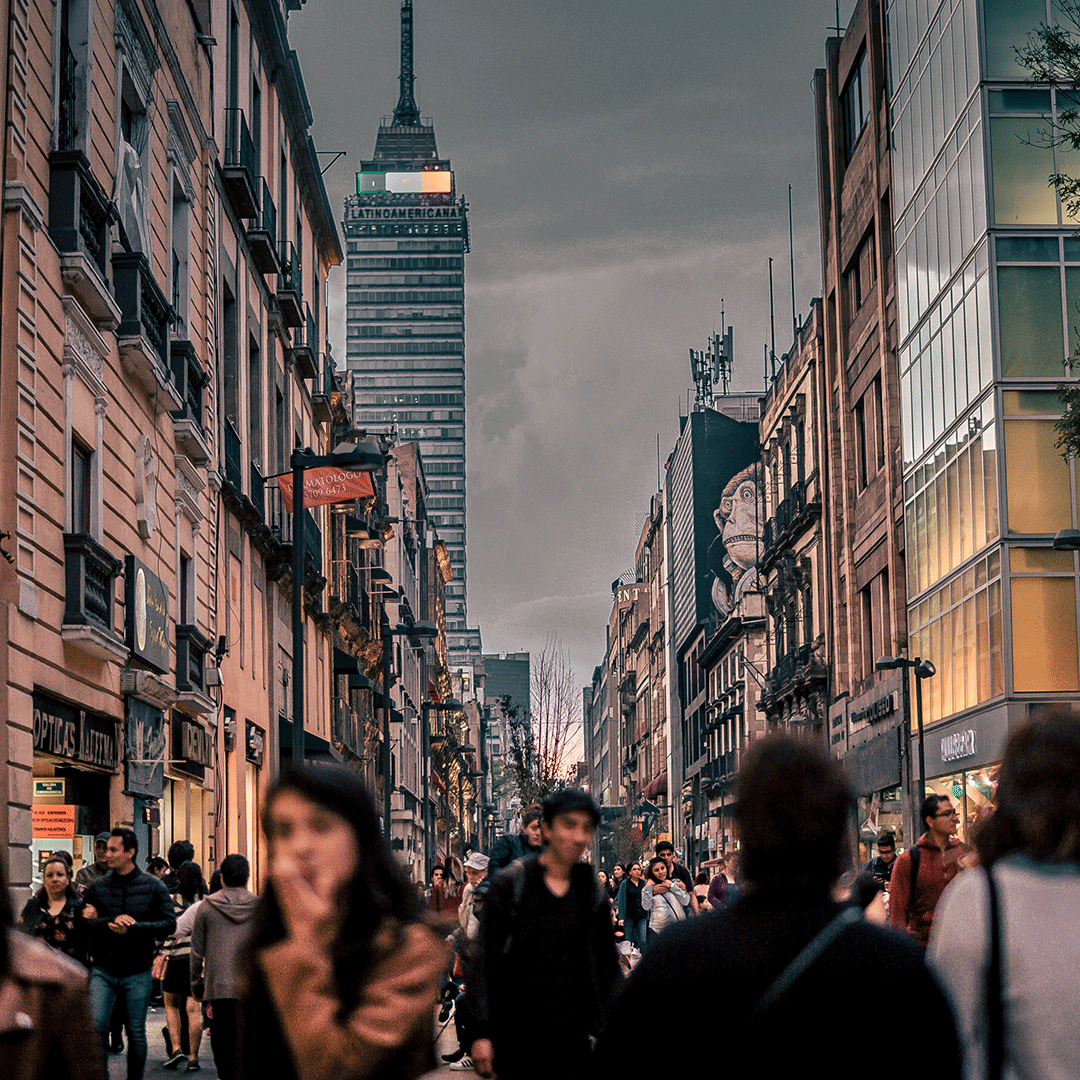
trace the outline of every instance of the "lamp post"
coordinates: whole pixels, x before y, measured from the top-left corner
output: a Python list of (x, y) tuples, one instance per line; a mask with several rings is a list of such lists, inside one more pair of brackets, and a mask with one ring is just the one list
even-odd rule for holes
[[(907, 670), (913, 669), (916, 679), (916, 706), (918, 749), (918, 787), (920, 804), (925, 794), (925, 762), (922, 693), (921, 684), (924, 679), (932, 677), (936, 674), (936, 668), (931, 661), (918, 657), (914, 658), (898, 657), (882, 657), (875, 662), (875, 670), (903, 669), (905, 673), (904, 678), (904, 696), (909, 699), (910, 694)], [(917, 813), (919, 807), (913, 807), (913, 818)]]
[(304, 759), (304, 694), (303, 601), (305, 526), (304, 473), (310, 469), (322, 467), (338, 468), (349, 472), (374, 472), (384, 467), (386, 457), (371, 444), (342, 442), (329, 454), (316, 454), (309, 448), (293, 450), (290, 460), (292, 475), (293, 554), (292, 564), (293, 587), (292, 596), (292, 696), (293, 719), (292, 726), (292, 758), (294, 766), (302, 764)]
[(423, 823), (425, 846), (425, 881), (429, 880), (432, 868), (431, 859), (431, 842), (429, 784), (430, 764), (430, 745), (429, 712), (434, 711), (456, 711), (462, 708), (461, 702), (454, 699), (448, 699), (443, 703), (427, 701), (421, 703), (422, 724), (423, 798)]
[(421, 620), (391, 628), (384, 606), (380, 618), (380, 632), (383, 642), (383, 682), (382, 705), (383, 716), (382, 731), (383, 738), (382, 767), (384, 780), (383, 801), (384, 835), (389, 845), (392, 841), (391, 765), (390, 724), (391, 707), (390, 688), (391, 670), (390, 643), (393, 636), (405, 636), (418, 639), (432, 639), (438, 637), (438, 627), (430, 621)]

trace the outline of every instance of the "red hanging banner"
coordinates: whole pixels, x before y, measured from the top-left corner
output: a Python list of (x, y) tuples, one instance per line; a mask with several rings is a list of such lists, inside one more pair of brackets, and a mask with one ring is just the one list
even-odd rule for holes
[[(375, 493), (370, 474), (365, 472), (352, 471), (330, 466), (309, 469), (304, 472), (304, 508), (374, 497)], [(277, 476), (285, 510), (290, 515), (293, 511), (293, 481), (291, 472)]]

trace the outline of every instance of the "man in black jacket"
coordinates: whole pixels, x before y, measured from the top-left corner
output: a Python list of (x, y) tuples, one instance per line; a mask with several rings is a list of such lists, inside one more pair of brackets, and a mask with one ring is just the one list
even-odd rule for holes
[(868, 987), (886, 986), (898, 1001), (917, 1002), (920, 1017), (916, 1056), (919, 1062), (931, 1062), (935, 1080), (958, 1080), (962, 1076), (960, 1051), (949, 1004), (924, 962), (919, 947), (889, 929), (869, 923), (857, 909), (842, 907), (831, 899), (832, 886), (850, 856), (845, 839), (850, 795), (838, 766), (814, 745), (775, 734), (753, 746), (740, 771), (736, 814), (741, 842), (740, 865), (747, 886), (731, 907), (670, 928), (659, 937), (629, 978), (599, 1039), (591, 1071), (597, 1076), (626, 1076), (640, 1065), (640, 1041), (644, 1023), (653, 1031), (738, 1031), (740, 1050), (758, 1077), (802, 1075), (810, 1062), (830, 1063), (838, 1075), (850, 1075), (872, 1061), (874, 1076), (910, 1080), (914, 1062), (910, 1053), (881, 1054), (880, 1025), (847, 1025), (838, 1040), (836, 1019), (865, 1013)]
[[(557, 1076), (575, 1079), (586, 1075), (590, 1042), (620, 977), (609, 900), (598, 888), (591, 865), (579, 861), (592, 839), (600, 816), (591, 798), (581, 790), (563, 790), (547, 797), (543, 803), (543, 852), (512, 864), (496, 877), (486, 895), (466, 983), (466, 996), (474, 1038), (470, 1055), (476, 1071), (485, 1078), (497, 1075), (500, 1080), (535, 1080)], [(539, 1030), (521, 1019), (525, 1013), (537, 1016)]]
[(513, 862), (533, 854), (539, 854), (542, 849), (541, 821), (543, 814), (541, 806), (531, 806), (522, 811), (522, 831), (516, 834), (506, 833), (495, 841), (491, 851), (488, 872), (493, 877), (499, 871)]
[(164, 883), (136, 866), (137, 836), (128, 828), (114, 828), (109, 835), (106, 856), (111, 872), (89, 884), (85, 895), (89, 948), (93, 963), (89, 987), (94, 1023), (103, 1044), (107, 1046), (110, 1020), (115, 1002), (121, 1001), (129, 1038), (127, 1080), (142, 1080), (147, 1056), (146, 1015), (152, 988), (151, 969), (156, 943), (174, 933), (176, 922), (172, 901)]

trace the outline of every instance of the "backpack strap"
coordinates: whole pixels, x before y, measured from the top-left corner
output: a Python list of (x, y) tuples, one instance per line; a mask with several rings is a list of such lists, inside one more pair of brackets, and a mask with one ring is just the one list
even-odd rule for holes
[(910, 859), (910, 884), (908, 905), (910, 910), (918, 890), (918, 876), (921, 860), (921, 851), (917, 842), (909, 849)]
[(986, 981), (987, 1039), (987, 1080), (1001, 1080), (1005, 1057), (1004, 1006), (1002, 990), (1002, 957), (999, 895), (991, 868), (986, 866), (985, 875), (987, 884), (990, 932), (990, 950)]

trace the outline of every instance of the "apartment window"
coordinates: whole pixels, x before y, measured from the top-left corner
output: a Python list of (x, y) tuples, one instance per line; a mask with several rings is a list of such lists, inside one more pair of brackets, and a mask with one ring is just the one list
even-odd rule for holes
[(79, 441), (73, 439), (71, 454), (71, 532), (76, 533), (92, 534), (92, 484), (94, 452)]
[(843, 92), (840, 101), (845, 143), (846, 157), (850, 158), (868, 119), (870, 108), (869, 81), (866, 50), (864, 48), (855, 64), (853, 71)]
[(855, 432), (855, 448), (857, 485), (860, 490), (866, 487), (868, 482), (867, 427), (864, 395), (856, 404), (854, 412)]
[(187, 340), (187, 326), (189, 283), (190, 208), (181, 178), (174, 174), (173, 180), (171, 222), (171, 303), (177, 315), (176, 336), (179, 340)]
[(54, 62), (55, 80), (54, 84), (56, 144), (58, 149), (74, 149), (84, 144), (87, 116), (89, 9), (87, 0), (61, 0), (58, 12), (59, 27), (56, 37), (57, 54)]
[(877, 279), (876, 268), (876, 249), (873, 231), (869, 231), (862, 241), (845, 274), (845, 290), (848, 307), (848, 320), (853, 321), (865, 302), (871, 297)]
[(194, 608), (194, 562), (192, 558), (181, 552), (179, 565), (178, 596), (179, 617), (178, 621), (180, 625), (194, 625), (195, 621)]
[(876, 466), (879, 471), (885, 464), (885, 445), (882, 388), (880, 374), (872, 382), (872, 392), (875, 440), (875, 450)]
[(117, 146), (117, 194), (116, 201), (120, 219), (120, 227), (128, 250), (149, 252), (149, 206), (150, 126), (145, 96), (137, 85), (126, 62), (121, 61), (118, 96), (119, 124)]

